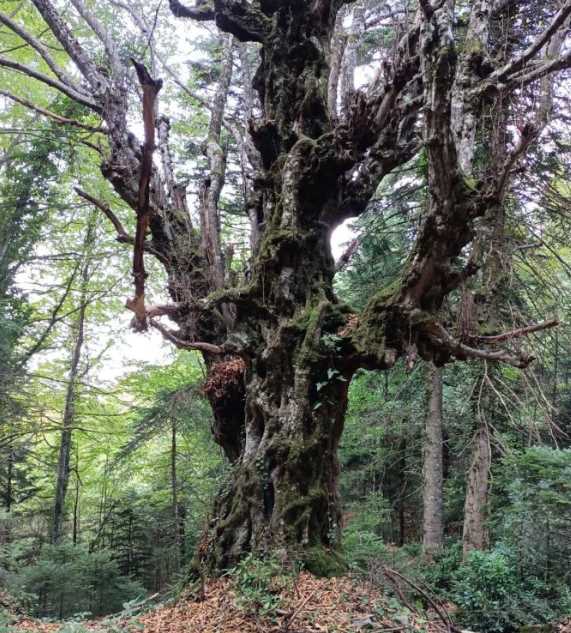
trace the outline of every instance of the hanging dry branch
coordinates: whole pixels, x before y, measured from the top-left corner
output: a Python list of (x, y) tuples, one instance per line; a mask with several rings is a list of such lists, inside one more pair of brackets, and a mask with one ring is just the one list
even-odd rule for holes
[(158, 94), (162, 86), (162, 80), (153, 79), (144, 65), (132, 60), (138, 76), (143, 92), (143, 117), (145, 137), (139, 183), (137, 214), (137, 223), (135, 239), (133, 262), (133, 272), (135, 288), (135, 297), (127, 302), (127, 307), (135, 313), (135, 328), (139, 330), (147, 330), (145, 302), (145, 282), (147, 274), (144, 265), (144, 255), (146, 235), (150, 220), (150, 186), (153, 164), (153, 155), (155, 147), (155, 135), (156, 105)]

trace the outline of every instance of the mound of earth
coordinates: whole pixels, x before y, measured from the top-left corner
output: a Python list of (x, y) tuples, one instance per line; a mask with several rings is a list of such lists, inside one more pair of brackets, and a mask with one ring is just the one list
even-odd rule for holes
[(59, 623), (48, 623), (21, 617), (10, 630), (15, 632), (54, 633), (91, 631), (95, 633), (241, 633), (356, 633), (368, 631), (426, 631), (443, 633), (442, 622), (436, 618), (431, 622), (398, 607), (372, 585), (350, 577), (332, 578), (317, 578), (307, 573), (301, 573), (294, 583), (281, 591), (279, 605), (267, 616), (256, 613), (255, 606), (245, 607), (232, 580), (226, 577), (210, 581), (205, 587), (201, 600), (184, 596), (175, 603), (159, 605), (143, 614), (129, 618), (116, 617), (105, 620), (83, 622), (70, 629)]

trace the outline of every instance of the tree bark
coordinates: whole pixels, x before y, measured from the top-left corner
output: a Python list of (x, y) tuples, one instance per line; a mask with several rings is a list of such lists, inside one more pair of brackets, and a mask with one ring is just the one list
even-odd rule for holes
[[(213, 434), (235, 466), (232, 477), (221, 494), (199, 555), (204, 566), (219, 570), (235, 563), (247, 552), (282, 551), (284, 558), (302, 558), (317, 567), (326, 559), (332, 560), (340, 537), (336, 450), (343, 425), (348, 383), (357, 368), (386, 370), (413, 347), (423, 359), (443, 364), (453, 359), (488, 358), (526, 367), (529, 357), (475, 348), (449, 334), (437, 317), (447, 295), (476, 273), (475, 267), (457, 268), (464, 249), (474, 239), (473, 221), (496, 209), (520, 152), (501, 170), (495, 163), (478, 178), (467, 178), (462, 166), (469, 165), (474, 143), (472, 129), (463, 130), (455, 118), (468, 111), (478, 113), (490, 93), (512, 90), (567, 64), (567, 56), (539, 66), (529, 65), (543, 39), (520, 59), (488, 75), (483, 52), (455, 45), (453, 2), (421, 2), (369, 92), (355, 92), (340, 123), (331, 108), (332, 37), (337, 14), (349, 2), (342, 0), (295, 2), (288, 0), (204, 0), (192, 6), (169, 0), (175, 16), (215, 22), (221, 30), (241, 41), (260, 43), (260, 65), (254, 78), (262, 116), (250, 124), (250, 135), (260, 158), (252, 184), (261, 204), (253, 219), (259, 224), (251, 275), (243, 285), (230, 288), (225, 283), (217, 205), (225, 162), (219, 141), (222, 116), (216, 99), (207, 146), (213, 177), (204, 183), (202, 235), (193, 230), (189, 216), (165, 194), (165, 178), (155, 170), (151, 187), (149, 235), (144, 250), (157, 256), (168, 272), (168, 289), (174, 305), (167, 315), (179, 326), (176, 333), (160, 330), (179, 347), (202, 350), (208, 370), (206, 390), (214, 411)], [(412, 158), (422, 146), (426, 151), (430, 200), (403, 272), (392, 286), (379, 290), (359, 316), (338, 301), (333, 289), (334, 264), (330, 247), (330, 234), (341, 222), (364, 212), (383, 177)], [(106, 120), (110, 151), (101, 171), (126, 203), (137, 210), (142, 153), (128, 131), (126, 83), (102, 75), (67, 27), (49, 0), (33, 0), (49, 27), (76, 64), (90, 90), (81, 100)], [(472, 14), (474, 35), (485, 41), (488, 31), (475, 13), (487, 3), (481, 0)], [(228, 67), (222, 72), (218, 97), (226, 91)], [(421, 108), (423, 139), (416, 138)]]
[(423, 476), (423, 548), (425, 555), (430, 556), (441, 548), (443, 544), (444, 529), (443, 510), (443, 441), (442, 418), (442, 373), (440, 368), (430, 364), (428, 371), (429, 408), (425, 426)]
[(472, 459), (468, 474), (464, 512), (463, 543), (463, 554), (465, 559), (472, 550), (482, 550), (486, 548), (488, 543), (487, 514), (488, 495), (491, 464), (490, 438), (487, 425), (484, 420), (480, 420), (479, 426), (472, 440), (473, 444)]
[(211, 273), (211, 280), (212, 289), (220, 289), (224, 285), (225, 273), (224, 255), (222, 249), (219, 211), (218, 206), (221, 192), (225, 181), (226, 163), (226, 153), (222, 146), (221, 139), (222, 123), (229, 89), (232, 78), (233, 64), (233, 37), (230, 35), (223, 38), (221, 74), (213, 100), (205, 152), (208, 162), (208, 172), (202, 183), (200, 212), (203, 255), (208, 262)]

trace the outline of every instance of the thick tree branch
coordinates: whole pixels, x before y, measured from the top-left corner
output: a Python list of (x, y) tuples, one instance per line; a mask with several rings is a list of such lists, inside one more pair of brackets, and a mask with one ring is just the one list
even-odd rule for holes
[(100, 96), (107, 84), (105, 77), (100, 73), (95, 64), (89, 57), (50, 1), (51, 0), (31, 0), (53, 33), (90, 85), (96, 97)]
[(104, 46), (106, 52), (114, 74), (118, 76), (121, 66), (121, 64), (117, 55), (116, 47), (108, 32), (102, 24), (86, 7), (83, 0), (71, 0), (72, 4), (91, 29), (97, 36)]
[(188, 18), (199, 21), (213, 21), (215, 18), (214, 2), (212, 1), (197, 0), (195, 7), (188, 7), (184, 5), (178, 0), (169, 0), (169, 5), (172, 13), (176, 17)]
[(542, 79), (550, 74), (564, 69), (571, 68), (571, 50), (563, 55), (549, 62), (544, 63), (533, 69), (528, 72), (523, 72), (517, 75), (513, 76), (509, 82), (504, 86), (507, 88), (517, 89), (535, 81)]
[(187, 7), (177, 0), (169, 0), (170, 9), (176, 17), (189, 18), (200, 21), (210, 21), (214, 19), (218, 27), (223, 31), (233, 35), (240, 41), (246, 41), (263, 42), (271, 31), (271, 20), (263, 13), (258, 2), (249, 2), (245, 0), (198, 0), (193, 8)]
[(545, 46), (560, 28), (564, 26), (571, 14), (571, 0), (567, 0), (555, 16), (546, 30), (516, 59), (512, 60), (492, 74), (489, 79), (492, 81), (497, 81), (502, 82), (515, 73), (523, 69), (526, 63), (535, 57), (540, 50)]
[(494, 351), (479, 349), (469, 346), (459, 341), (450, 335), (442, 325), (434, 323), (435, 333), (429, 335), (435, 345), (443, 352), (447, 352), (459, 359), (465, 359), (469, 358), (501, 362), (523, 369), (529, 366), (533, 361), (535, 357), (522, 353), (516, 356), (504, 350), (498, 350)]

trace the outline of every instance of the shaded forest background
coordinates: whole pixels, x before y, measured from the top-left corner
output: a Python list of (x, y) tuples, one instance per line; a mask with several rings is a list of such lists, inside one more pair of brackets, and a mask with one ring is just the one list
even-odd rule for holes
[[(97, 121), (74, 101), (0, 65), (0, 460), (0, 585), (40, 617), (66, 618), (81, 612), (104, 616), (150, 594), (173, 595), (183, 585), (216, 496), (234, 474), (212, 439), (205, 368), (198, 352), (173, 350), (155, 334), (126, 335), (130, 324), (122, 306), (132, 284), (129, 249), (119, 244), (106, 215), (73, 190), (79, 186), (119, 211), (129, 233), (136, 221), (100, 175)], [(516, 341), (536, 358), (527, 370), (479, 360), (437, 368), (411, 355), (384, 373), (359, 370), (350, 384), (348, 413), (340, 447), (344, 556), (350, 568), (400, 598), (385, 573), (387, 566), (429, 587), (434, 594), (457, 605), (459, 622), (478, 631), (510, 631), (527, 624), (542, 624), (571, 614), (571, 346), (569, 320), (571, 293), (568, 85), (563, 76), (554, 83), (553, 115), (518, 170), (507, 200), (501, 238), (493, 241), (492, 268), (477, 281), (492, 291), (495, 303), (489, 331), (514, 331), (529, 324), (558, 319), (559, 325)], [(210, 28), (181, 32), (165, 5), (152, 11), (136, 3), (111, 2), (91, 7), (121, 42), (119, 56), (146, 59), (165, 82), (162, 104), (169, 116), (177, 173), (197, 199), (212, 166), (208, 152), (209, 108), (224, 81), (224, 125), (218, 136), (226, 164), (219, 208), (230, 277), (248, 279), (251, 253), (242, 149), (232, 132), (233, 122), (243, 122), (253, 107), (247, 89), (256, 65), (256, 50)], [(334, 286), (344, 301), (361, 310), (379, 287), (395, 282), (414, 241), (428, 199), (426, 154), (422, 153), (384, 179), (367, 211), (334, 238), (342, 244)], [(339, 22), (337, 35), (346, 60), (339, 68), (339, 103), (368, 77), (380, 50), (391, 50), (407, 3), (368, 2), (352, 4)], [(14, 19), (41, 38), (43, 23), (29, 4), (10, 1), (1, 7), (0, 49), (24, 65), (32, 63), (32, 51), (7, 23)], [(507, 129), (516, 141), (524, 133), (526, 114), (540, 98), (537, 85), (523, 87)], [(519, 8), (518, 29), (532, 33), (547, 20), (538, 1)], [(160, 303), (165, 273), (152, 262), (148, 290)], [(463, 329), (462, 292), (446, 301), (443, 309)], [(149, 348), (157, 361), (131, 361), (130, 347)], [(69, 6), (68, 19), (87, 41), (91, 36)], [(491, 242), (485, 224), (476, 239), (483, 249)], [(61, 63), (66, 56), (46, 34), (53, 56)], [(140, 130), (140, 107), (134, 106), (133, 125)]]

